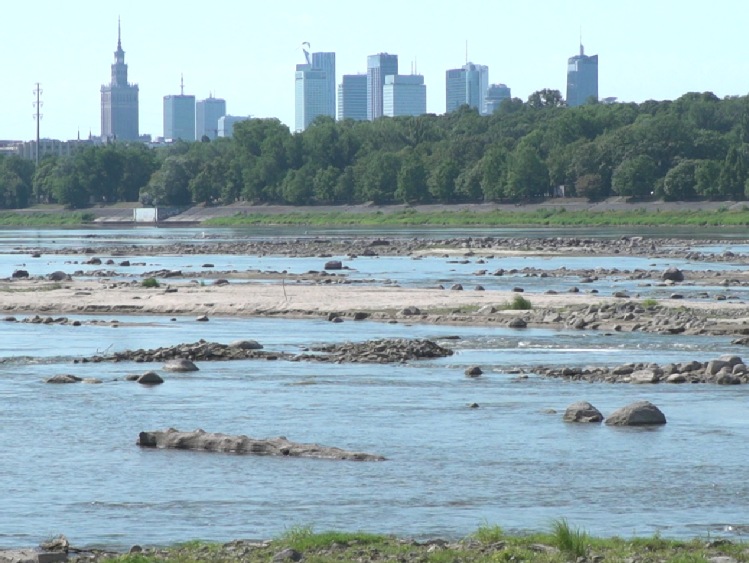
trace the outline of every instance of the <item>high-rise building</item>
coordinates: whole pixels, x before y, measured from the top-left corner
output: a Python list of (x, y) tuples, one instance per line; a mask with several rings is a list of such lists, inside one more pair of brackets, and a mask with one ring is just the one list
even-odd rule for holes
[(450, 113), (463, 105), (467, 105), (478, 110), (482, 114), (486, 113), (485, 99), (488, 88), (488, 66), (468, 63), (462, 67), (446, 71), (446, 112)]
[(419, 75), (387, 75), (383, 89), (383, 115), (391, 117), (406, 116), (418, 116), (426, 113), (426, 89), (423, 76)]
[(216, 98), (209, 96), (207, 99), (196, 101), (195, 112), (195, 140), (202, 140), (204, 136), (213, 141), (218, 137), (218, 121), (221, 117), (226, 115), (226, 103), (224, 99)]
[(580, 53), (568, 59), (567, 84), (567, 98), (566, 102), (569, 107), (576, 107), (584, 104), (593, 99), (598, 100), (598, 55), (588, 56), (584, 54), (584, 47), (580, 43)]
[(507, 85), (499, 83), (501, 84), (494, 84), (489, 87), (486, 94), (485, 101), (486, 114), (489, 115), (493, 114), (500, 106), (503, 101), (511, 98), (511, 90)]
[(386, 76), (398, 75), (398, 56), (385, 53), (368, 56), (367, 67), (367, 119), (372, 120), (377, 119), (383, 115), (383, 91)]
[(172, 140), (195, 141), (195, 115), (196, 107), (194, 95), (184, 95), (184, 86), (182, 82), (180, 95), (169, 95), (164, 97), (163, 102), (164, 138), (167, 140)]
[(222, 138), (226, 137), (229, 138), (233, 136), (234, 124), (251, 119), (251, 116), (239, 116), (225, 115), (220, 118), (218, 122), (218, 136)]
[(304, 131), (319, 115), (329, 115), (328, 90), (328, 81), (325, 71), (312, 69), (310, 64), (300, 64), (296, 67), (295, 90), (295, 132)]
[(311, 64), (313, 69), (324, 71), (326, 75), (327, 87), (327, 100), (328, 102), (325, 114), (335, 119), (336, 115), (336, 56), (334, 52), (312, 52)]
[(114, 53), (115, 61), (111, 66), (111, 80), (109, 85), (101, 85), (101, 135), (102, 139), (121, 140), (138, 140), (139, 136), (138, 109), (138, 97), (139, 89), (137, 85), (128, 83), (128, 68), (124, 61), (125, 53), (121, 46), (121, 39), (120, 26), (118, 21), (118, 36), (117, 49)]
[(338, 120), (351, 119), (359, 121), (367, 120), (367, 84), (368, 78), (366, 74), (360, 74), (356, 75), (343, 75), (342, 80), (338, 90)]

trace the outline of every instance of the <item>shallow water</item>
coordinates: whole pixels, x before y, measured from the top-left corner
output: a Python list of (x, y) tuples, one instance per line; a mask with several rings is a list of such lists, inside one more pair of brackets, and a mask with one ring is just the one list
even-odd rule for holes
[[(645, 386), (575, 383), (537, 377), (518, 379), (510, 370), (535, 365), (614, 365), (625, 362), (707, 360), (726, 353), (744, 354), (745, 348), (730, 345), (730, 338), (494, 328), (346, 322), (338, 324), (315, 320), (213, 318), (206, 324), (190, 318), (118, 317), (117, 329), (105, 324), (79, 326), (0, 323), (0, 489), (4, 503), (0, 515), (0, 546), (32, 545), (51, 535), (64, 532), (74, 544), (126, 547), (134, 543), (161, 544), (193, 539), (269, 538), (294, 525), (453, 538), (471, 533), (485, 520), (511, 531), (547, 529), (552, 519), (562, 517), (596, 535), (647, 535), (657, 532), (670, 537), (730, 535), (725, 526), (749, 525), (749, 485), (746, 480), (743, 445), (749, 438), (749, 387), (698, 385)], [(227, 342), (240, 338), (256, 338), (270, 350), (294, 352), (318, 343), (385, 337), (426, 337), (455, 349), (455, 356), (403, 365), (334, 365), (276, 361), (202, 362), (198, 373), (165, 374), (166, 384), (148, 388), (121, 379), (161, 365), (127, 363), (73, 364), (74, 358), (98, 353), (205, 340)], [(283, 435), (298, 442), (314, 442), (385, 455), (389, 460), (377, 464), (139, 449), (135, 444), (139, 431), (171, 428), (245, 434), (260, 437)], [(665, 427), (647, 431), (562, 423), (561, 415), (569, 403), (588, 399), (605, 414), (640, 398), (655, 402), (669, 419)], [(42, 380), (60, 372), (101, 379), (103, 384), (46, 385)], [(486, 374), (475, 380), (462, 374), (469, 365), (481, 365)], [(385, 277), (390, 274), (373, 270), (367, 274)]]

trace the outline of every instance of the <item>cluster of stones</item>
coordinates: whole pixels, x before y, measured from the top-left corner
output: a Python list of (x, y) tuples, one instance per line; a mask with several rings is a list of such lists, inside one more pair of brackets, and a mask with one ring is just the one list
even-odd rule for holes
[(639, 401), (616, 410), (605, 418), (599, 410), (588, 402), (582, 401), (570, 405), (566, 410), (563, 418), (564, 422), (597, 423), (605, 420), (605, 424), (613, 426), (650, 426), (667, 424), (666, 417), (659, 408), (647, 401)]
[(170, 428), (164, 431), (147, 431), (139, 433), (138, 445), (145, 448), (166, 448), (226, 453), (294, 457), (305, 457), (323, 459), (361, 461), (385, 461), (384, 457), (372, 454), (350, 451), (334, 447), (319, 445), (293, 442), (284, 437), (265, 439), (252, 438), (244, 435), (230, 435), (218, 433), (211, 433), (200, 430), (185, 432)]
[[(394, 363), (414, 360), (445, 357), (453, 354), (452, 350), (439, 345), (432, 341), (424, 339), (381, 339), (355, 343), (334, 344), (314, 347), (313, 351), (329, 354), (327, 361), (340, 362)], [(318, 355), (303, 355), (298, 359), (319, 359)]]
[(262, 351), (263, 346), (254, 340), (240, 340), (227, 344), (208, 342), (202, 339), (194, 343), (185, 343), (173, 346), (148, 349), (127, 350), (107, 355), (95, 356), (75, 361), (84, 363), (93, 362), (118, 362), (122, 361), (135, 362), (155, 362), (179, 359), (186, 359), (192, 361), (208, 361), (258, 359), (276, 359), (278, 354)]
[(708, 383), (726, 385), (749, 383), (749, 369), (740, 356), (724, 355), (706, 362), (692, 361), (666, 364), (644, 363), (629, 363), (613, 367), (535, 367), (525, 371), (545, 376), (591, 382), (646, 384), (667, 383), (677, 384), (684, 383)]

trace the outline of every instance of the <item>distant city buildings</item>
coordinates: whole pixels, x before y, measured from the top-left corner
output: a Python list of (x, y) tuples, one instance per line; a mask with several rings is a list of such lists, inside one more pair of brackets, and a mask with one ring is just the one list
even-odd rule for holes
[(296, 65), (295, 84), (295, 132), (304, 131), (319, 115), (335, 118), (335, 53), (312, 53), (311, 58), (309, 51), (303, 50), (308, 63)]
[(598, 55), (588, 56), (584, 54), (584, 48), (581, 43), (579, 55), (568, 58), (567, 83), (567, 96), (566, 101), (568, 107), (576, 107), (588, 103), (591, 99), (598, 100)]
[(506, 100), (511, 99), (511, 90), (507, 85), (499, 83), (501, 84), (493, 84), (488, 87), (485, 99), (485, 113), (489, 115), (493, 114), (500, 106), (503, 101)]
[(383, 89), (383, 115), (390, 117), (409, 116), (418, 116), (426, 113), (426, 89), (423, 76), (419, 75), (387, 75)]
[(358, 121), (362, 121), (367, 120), (367, 90), (368, 76), (365, 74), (358, 74), (354, 75), (343, 75), (341, 83), (338, 88), (338, 120), (350, 119)]
[(111, 84), (101, 86), (101, 138), (106, 139), (125, 141), (135, 141), (139, 139), (138, 85), (128, 83), (128, 68), (124, 61), (125, 53), (121, 46), (121, 39), (120, 26), (118, 21), (118, 36), (117, 49), (114, 54), (115, 61), (111, 68)]
[(164, 139), (168, 141), (174, 141), (178, 140), (187, 141), (195, 141), (196, 122), (195, 118), (196, 106), (194, 95), (184, 95), (184, 85), (181, 81), (181, 95), (168, 95), (163, 98), (163, 119)]
[(482, 114), (487, 114), (485, 102), (489, 80), (489, 71), (488, 66), (468, 63), (462, 67), (446, 71), (446, 114), (454, 111), (463, 105), (467, 105), (478, 110)]
[(251, 116), (239, 116), (225, 115), (218, 119), (218, 137), (223, 138), (231, 138), (233, 135), (234, 124), (251, 119)]
[(226, 115), (226, 100), (219, 98), (210, 97), (196, 102), (195, 111), (195, 140), (202, 140), (205, 136), (210, 140), (215, 140), (218, 136), (218, 123), (220, 118)]
[(376, 119), (384, 115), (383, 101), (383, 93), (386, 76), (398, 75), (398, 56), (385, 53), (369, 56), (367, 60), (367, 119), (372, 120)]

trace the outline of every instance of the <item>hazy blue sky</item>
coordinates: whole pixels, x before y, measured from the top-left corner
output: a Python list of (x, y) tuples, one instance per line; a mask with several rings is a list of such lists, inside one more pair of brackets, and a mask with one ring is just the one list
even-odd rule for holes
[(599, 90), (601, 97), (616, 96), (621, 100), (673, 99), (689, 91), (711, 91), (721, 97), (749, 93), (749, 3), (745, 0), (627, 0), (613, 3), (606, 0), (376, 0), (254, 1), (130, 0), (115, 2), (99, 0), (4, 2), (0, 24), (0, 66), (3, 76), (0, 92), (0, 139), (32, 139), (35, 135), (32, 104), (34, 83), (43, 84), (42, 137), (66, 139), (100, 133), (100, 86), (109, 82), (119, 15), (130, 81), (140, 84), (140, 133), (163, 135), (162, 106), (164, 94), (179, 94), (180, 74), (184, 74), (185, 92), (201, 99), (212, 93), (226, 99), (229, 114), (275, 117), (292, 126), (294, 115), (294, 65), (303, 61), (301, 42), (310, 41), (313, 51), (334, 51), (337, 55), (337, 84), (341, 75), (366, 71), (366, 55), (384, 52), (399, 54), (400, 72), (408, 74), (414, 61), (426, 80), (428, 111), (443, 114), (445, 101), (445, 70), (464, 64), (466, 39), (471, 62), (489, 65), (490, 83), (506, 82), (515, 97), (526, 99), (532, 92), (547, 87), (566, 91), (566, 58), (577, 53), (580, 29), (587, 54), (599, 54)]

